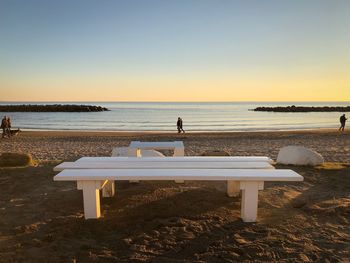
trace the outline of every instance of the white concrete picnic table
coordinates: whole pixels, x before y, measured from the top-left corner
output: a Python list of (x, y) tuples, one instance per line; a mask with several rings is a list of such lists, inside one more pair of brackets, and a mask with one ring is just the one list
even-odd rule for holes
[(269, 158), (253, 157), (239, 157), (234, 157), (161, 157), (140, 158), (134, 157), (84, 157), (75, 162), (62, 163), (54, 168), (55, 171), (62, 171), (54, 177), (54, 181), (77, 181), (78, 189), (83, 190), (84, 208), (84, 214), (87, 219), (100, 217), (100, 202), (99, 189), (102, 189), (109, 181), (124, 180), (174, 180), (227, 181), (227, 192), (229, 196), (236, 196), (242, 189), (241, 214), (243, 221), (248, 222), (254, 222), (257, 216), (258, 198), (258, 191), (263, 189), (265, 181), (302, 181), (303, 177), (291, 170), (285, 170), (281, 169), (277, 170), (268, 162)]

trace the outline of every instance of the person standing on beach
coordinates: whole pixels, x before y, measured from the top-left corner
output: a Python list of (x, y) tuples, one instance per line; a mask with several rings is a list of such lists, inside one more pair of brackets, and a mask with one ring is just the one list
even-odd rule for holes
[(11, 128), (12, 124), (11, 126), (11, 121), (10, 117), (7, 117), (7, 129), (6, 130), (8, 137), (11, 137)]
[(181, 118), (179, 116), (177, 122), (177, 127), (178, 133), (181, 133), (181, 130), (184, 134), (185, 132), (183, 129), (183, 122)]
[(5, 137), (7, 134), (7, 126), (8, 128), (7, 118), (5, 115), (1, 122), (1, 129), (3, 130), (2, 137), (2, 138), (6, 138)]
[(344, 114), (340, 117), (340, 121), (341, 125), (339, 129), (339, 131), (344, 131), (345, 126), (347, 118), (346, 119), (345, 114)]

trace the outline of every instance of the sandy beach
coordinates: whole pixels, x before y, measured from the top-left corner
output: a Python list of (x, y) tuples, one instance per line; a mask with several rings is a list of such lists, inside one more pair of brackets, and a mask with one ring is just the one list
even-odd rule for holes
[(276, 159), (279, 149), (284, 146), (291, 145), (299, 145), (307, 147), (316, 151), (323, 155), (325, 161), (332, 162), (350, 162), (350, 132), (348, 131), (341, 133), (334, 129), (330, 130), (295, 131), (267, 132), (231, 132), (203, 133), (187, 133), (183, 134), (159, 132), (149, 132), (145, 133), (135, 132), (90, 132), (68, 131), (44, 131), (22, 132), (19, 136), (11, 138), (11, 140), (0, 140), (0, 152), (22, 152), (32, 154), (33, 158), (40, 161), (67, 160), (72, 160), (84, 156), (110, 156), (113, 147), (126, 146), (133, 140), (154, 141), (169, 141), (180, 140), (185, 143), (185, 155), (200, 155), (202, 152), (210, 150), (220, 150), (228, 152), (231, 155), (265, 155), (270, 157)]
[[(17, 152), (30, 153), (39, 163), (37, 167), (0, 169), (0, 262), (234, 262), (241, 261), (316, 262), (346, 262), (350, 260), (350, 165), (350, 132), (340, 133), (334, 130), (312, 131), (223, 133), (186, 133), (181, 135), (164, 133), (70, 132), (22, 132), (16, 137), (0, 140), (0, 152)], [(230, 198), (225, 195), (225, 182), (186, 182), (180, 185), (172, 182), (142, 182), (136, 185), (117, 181), (117, 195), (113, 198), (104, 198), (101, 204), (103, 217), (99, 220), (87, 221), (83, 219), (82, 195), (73, 182), (53, 182), (53, 166), (64, 160), (74, 160), (83, 156), (110, 156), (113, 147), (126, 146), (133, 140), (153, 141), (184, 140), (186, 155), (199, 155), (206, 150), (223, 150), (232, 155), (266, 155), (275, 159), (281, 147), (289, 145), (301, 145), (315, 150), (323, 155), (327, 163), (319, 167), (289, 167), (305, 177), (305, 181), (296, 183), (266, 183), (264, 191), (259, 192), (259, 217), (257, 223), (243, 223), (240, 218), (240, 198)]]

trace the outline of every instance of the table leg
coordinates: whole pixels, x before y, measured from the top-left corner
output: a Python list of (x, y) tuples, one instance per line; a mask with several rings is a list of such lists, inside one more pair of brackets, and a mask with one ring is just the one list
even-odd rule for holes
[(184, 156), (184, 148), (182, 147), (176, 147), (174, 150), (174, 154), (173, 156), (175, 157)]
[[(179, 157), (184, 156), (184, 148), (182, 147), (176, 147), (174, 150), (174, 155), (172, 156), (176, 157)], [(179, 183), (184, 183), (184, 180), (175, 180), (175, 183), (181, 184)]]
[[(129, 148), (128, 152), (128, 156), (131, 157), (141, 157), (141, 150), (137, 148)], [(129, 180), (129, 183), (139, 183), (139, 180)]]
[(228, 180), (227, 183), (227, 195), (230, 197), (235, 197), (239, 196), (240, 192), (240, 183), (241, 182), (237, 181)]
[(83, 194), (84, 212), (85, 219), (96, 219), (100, 217), (101, 216), (100, 209), (100, 192), (99, 190), (108, 182), (106, 181), (78, 181), (77, 184), (78, 185), (78, 189), (83, 190)]
[(257, 217), (258, 205), (258, 190), (262, 188), (263, 182), (251, 181), (240, 182), (240, 189), (242, 190), (241, 209), (241, 217), (244, 222), (256, 222)]

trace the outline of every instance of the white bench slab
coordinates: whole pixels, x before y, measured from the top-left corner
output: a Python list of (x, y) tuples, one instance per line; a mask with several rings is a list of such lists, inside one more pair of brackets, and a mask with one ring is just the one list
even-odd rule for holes
[(244, 181), (303, 181), (303, 177), (292, 170), (286, 169), (207, 169), (66, 169), (54, 176), (54, 181), (69, 181), (90, 180), (94, 181), (99, 180), (101, 181), (106, 180), (134, 180), (132, 179), (141, 180), (175, 180), (177, 179), (207, 181), (227, 180)]

